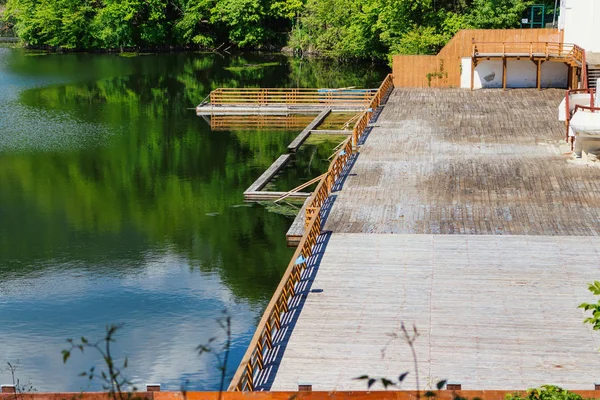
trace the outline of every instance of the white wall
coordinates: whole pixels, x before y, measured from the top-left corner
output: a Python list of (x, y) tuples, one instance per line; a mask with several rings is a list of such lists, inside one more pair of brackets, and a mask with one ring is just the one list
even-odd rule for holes
[(536, 88), (537, 86), (536, 78), (537, 70), (537, 65), (528, 59), (526, 60), (507, 60), (507, 87), (512, 88)]
[(561, 13), (559, 21), (559, 28), (564, 29), (564, 42), (576, 44), (591, 52), (600, 52), (600, 1), (596, 0), (561, 0)]
[[(537, 66), (531, 60), (507, 60), (507, 88), (536, 88), (536, 78)], [(474, 80), (474, 89), (489, 88), (502, 88), (502, 78), (503, 68), (501, 60), (487, 60), (480, 61), (475, 69)], [(541, 77), (542, 75), (541, 86), (545, 88), (550, 87), (566, 88), (568, 70), (566, 64), (547, 61), (542, 64)], [(462, 59), (461, 88), (470, 88), (471, 64), (471, 60), (468, 56)]]
[(541, 69), (541, 87), (546, 88), (562, 88), (566, 89), (568, 86), (568, 69), (567, 65), (563, 63), (546, 61), (542, 64)]

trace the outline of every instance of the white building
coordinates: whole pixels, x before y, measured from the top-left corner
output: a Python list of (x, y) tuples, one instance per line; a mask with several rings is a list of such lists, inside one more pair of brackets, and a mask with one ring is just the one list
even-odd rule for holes
[[(526, 29), (514, 34), (514, 39), (505, 42), (501, 45), (475, 41), (474, 53), (467, 57), (463, 56), (461, 66), (461, 87), (474, 89), (507, 87), (511, 88), (544, 87), (570, 88), (585, 87), (595, 88), (600, 77), (600, 0), (561, 0), (558, 25), (558, 30), (554, 34), (548, 33), (536, 43), (523, 40), (528, 34)], [(583, 58), (581, 49), (586, 50)]]
[(561, 0), (559, 23), (559, 29), (564, 31), (564, 42), (577, 44), (587, 51), (585, 52), (600, 53), (600, 0)]

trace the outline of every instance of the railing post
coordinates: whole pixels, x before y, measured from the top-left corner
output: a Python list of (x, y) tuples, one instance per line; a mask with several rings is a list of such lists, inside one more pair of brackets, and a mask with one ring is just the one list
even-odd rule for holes
[(530, 58), (533, 58), (533, 42), (530, 42)]

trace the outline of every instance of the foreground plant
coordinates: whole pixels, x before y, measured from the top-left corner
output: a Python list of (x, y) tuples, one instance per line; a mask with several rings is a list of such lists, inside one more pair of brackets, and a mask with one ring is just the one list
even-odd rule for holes
[[(418, 368), (418, 362), (414, 344), (419, 336), (419, 333), (415, 325), (413, 325), (412, 333), (408, 331), (403, 322), (402, 321), (401, 326), (402, 337), (411, 350), (415, 373), (416, 387), (417, 392), (416, 395), (417, 399), (421, 398), (420, 382)], [(380, 382), (385, 389), (392, 386), (399, 388), (409, 373), (408, 371), (399, 375), (397, 381), (383, 377), (375, 377), (367, 375), (363, 375), (353, 379), (358, 380), (367, 380), (367, 389), (370, 389), (375, 383)], [(446, 384), (447, 380), (441, 380), (436, 383), (436, 388), (439, 390), (443, 388)], [(428, 398), (436, 396), (435, 392), (428, 391), (423, 395)], [(393, 339), (397, 338), (397, 333), (390, 334)], [(385, 348), (382, 352), (382, 357), (385, 353)]]
[(556, 386), (550, 385), (543, 385), (539, 388), (528, 389), (524, 397), (521, 393), (507, 394), (506, 396), (506, 400), (583, 400), (582, 396)]
[[(63, 361), (65, 364), (74, 350), (79, 350), (83, 353), (85, 349), (90, 349), (100, 354), (106, 367), (106, 370), (102, 370), (98, 373), (95, 366), (91, 367), (88, 371), (83, 372), (79, 375), (83, 377), (87, 376), (90, 381), (99, 376), (103, 383), (103, 389), (108, 391), (110, 397), (114, 400), (130, 400), (134, 398), (134, 393), (138, 390), (127, 377), (122, 373), (122, 369), (127, 368), (128, 360), (126, 357), (121, 367), (118, 366), (111, 352), (111, 344), (115, 342), (114, 334), (123, 326), (113, 324), (106, 326), (106, 333), (104, 337), (95, 342), (91, 342), (86, 338), (82, 336), (79, 342), (75, 342), (72, 338), (67, 340), (71, 347), (62, 351)], [(131, 391), (126, 389), (131, 387)]]
[[(592, 325), (594, 330), (600, 330), (600, 300), (596, 303), (582, 303), (577, 307), (585, 310), (583, 311), (592, 311), (592, 317), (585, 318), (583, 322)], [(596, 296), (600, 296), (600, 281), (594, 281), (593, 283), (589, 284), (588, 289), (592, 294)]]

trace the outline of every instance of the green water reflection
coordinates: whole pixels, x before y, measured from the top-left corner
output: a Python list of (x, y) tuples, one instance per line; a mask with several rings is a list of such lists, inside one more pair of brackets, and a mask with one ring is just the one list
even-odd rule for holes
[[(191, 109), (216, 87), (235, 86), (377, 87), (385, 72), (368, 66), (343, 69), (320, 62), (302, 62), (279, 55), (160, 54), (131, 57), (86, 54), (38, 55), (15, 49), (0, 49), (0, 240), (0, 356), (0, 362), (21, 360), (23, 381), (30, 380), (40, 390), (79, 390), (84, 384), (75, 376), (95, 359), (85, 356), (63, 367), (59, 353), (66, 338), (80, 335), (99, 336), (105, 323), (122, 322), (126, 323), (118, 344), (131, 360), (130, 375), (138, 382), (161, 382), (165, 388), (175, 390), (188, 378), (192, 389), (216, 389), (218, 377), (214, 359), (198, 360), (193, 348), (214, 335), (223, 340), (215, 321), (222, 309), (228, 309), (234, 322), (232, 371), (243, 354), (259, 317), (293, 252), (285, 246), (285, 233), (292, 220), (256, 205), (243, 204), (242, 193), (286, 148), (298, 131), (212, 131)], [(289, 169), (273, 184), (284, 191), (323, 172), (336, 141), (305, 145), (294, 160), (295, 169)], [(267, 62), (268, 67), (224, 69)], [(9, 383), (7, 372), (1, 371), (1, 383)]]

